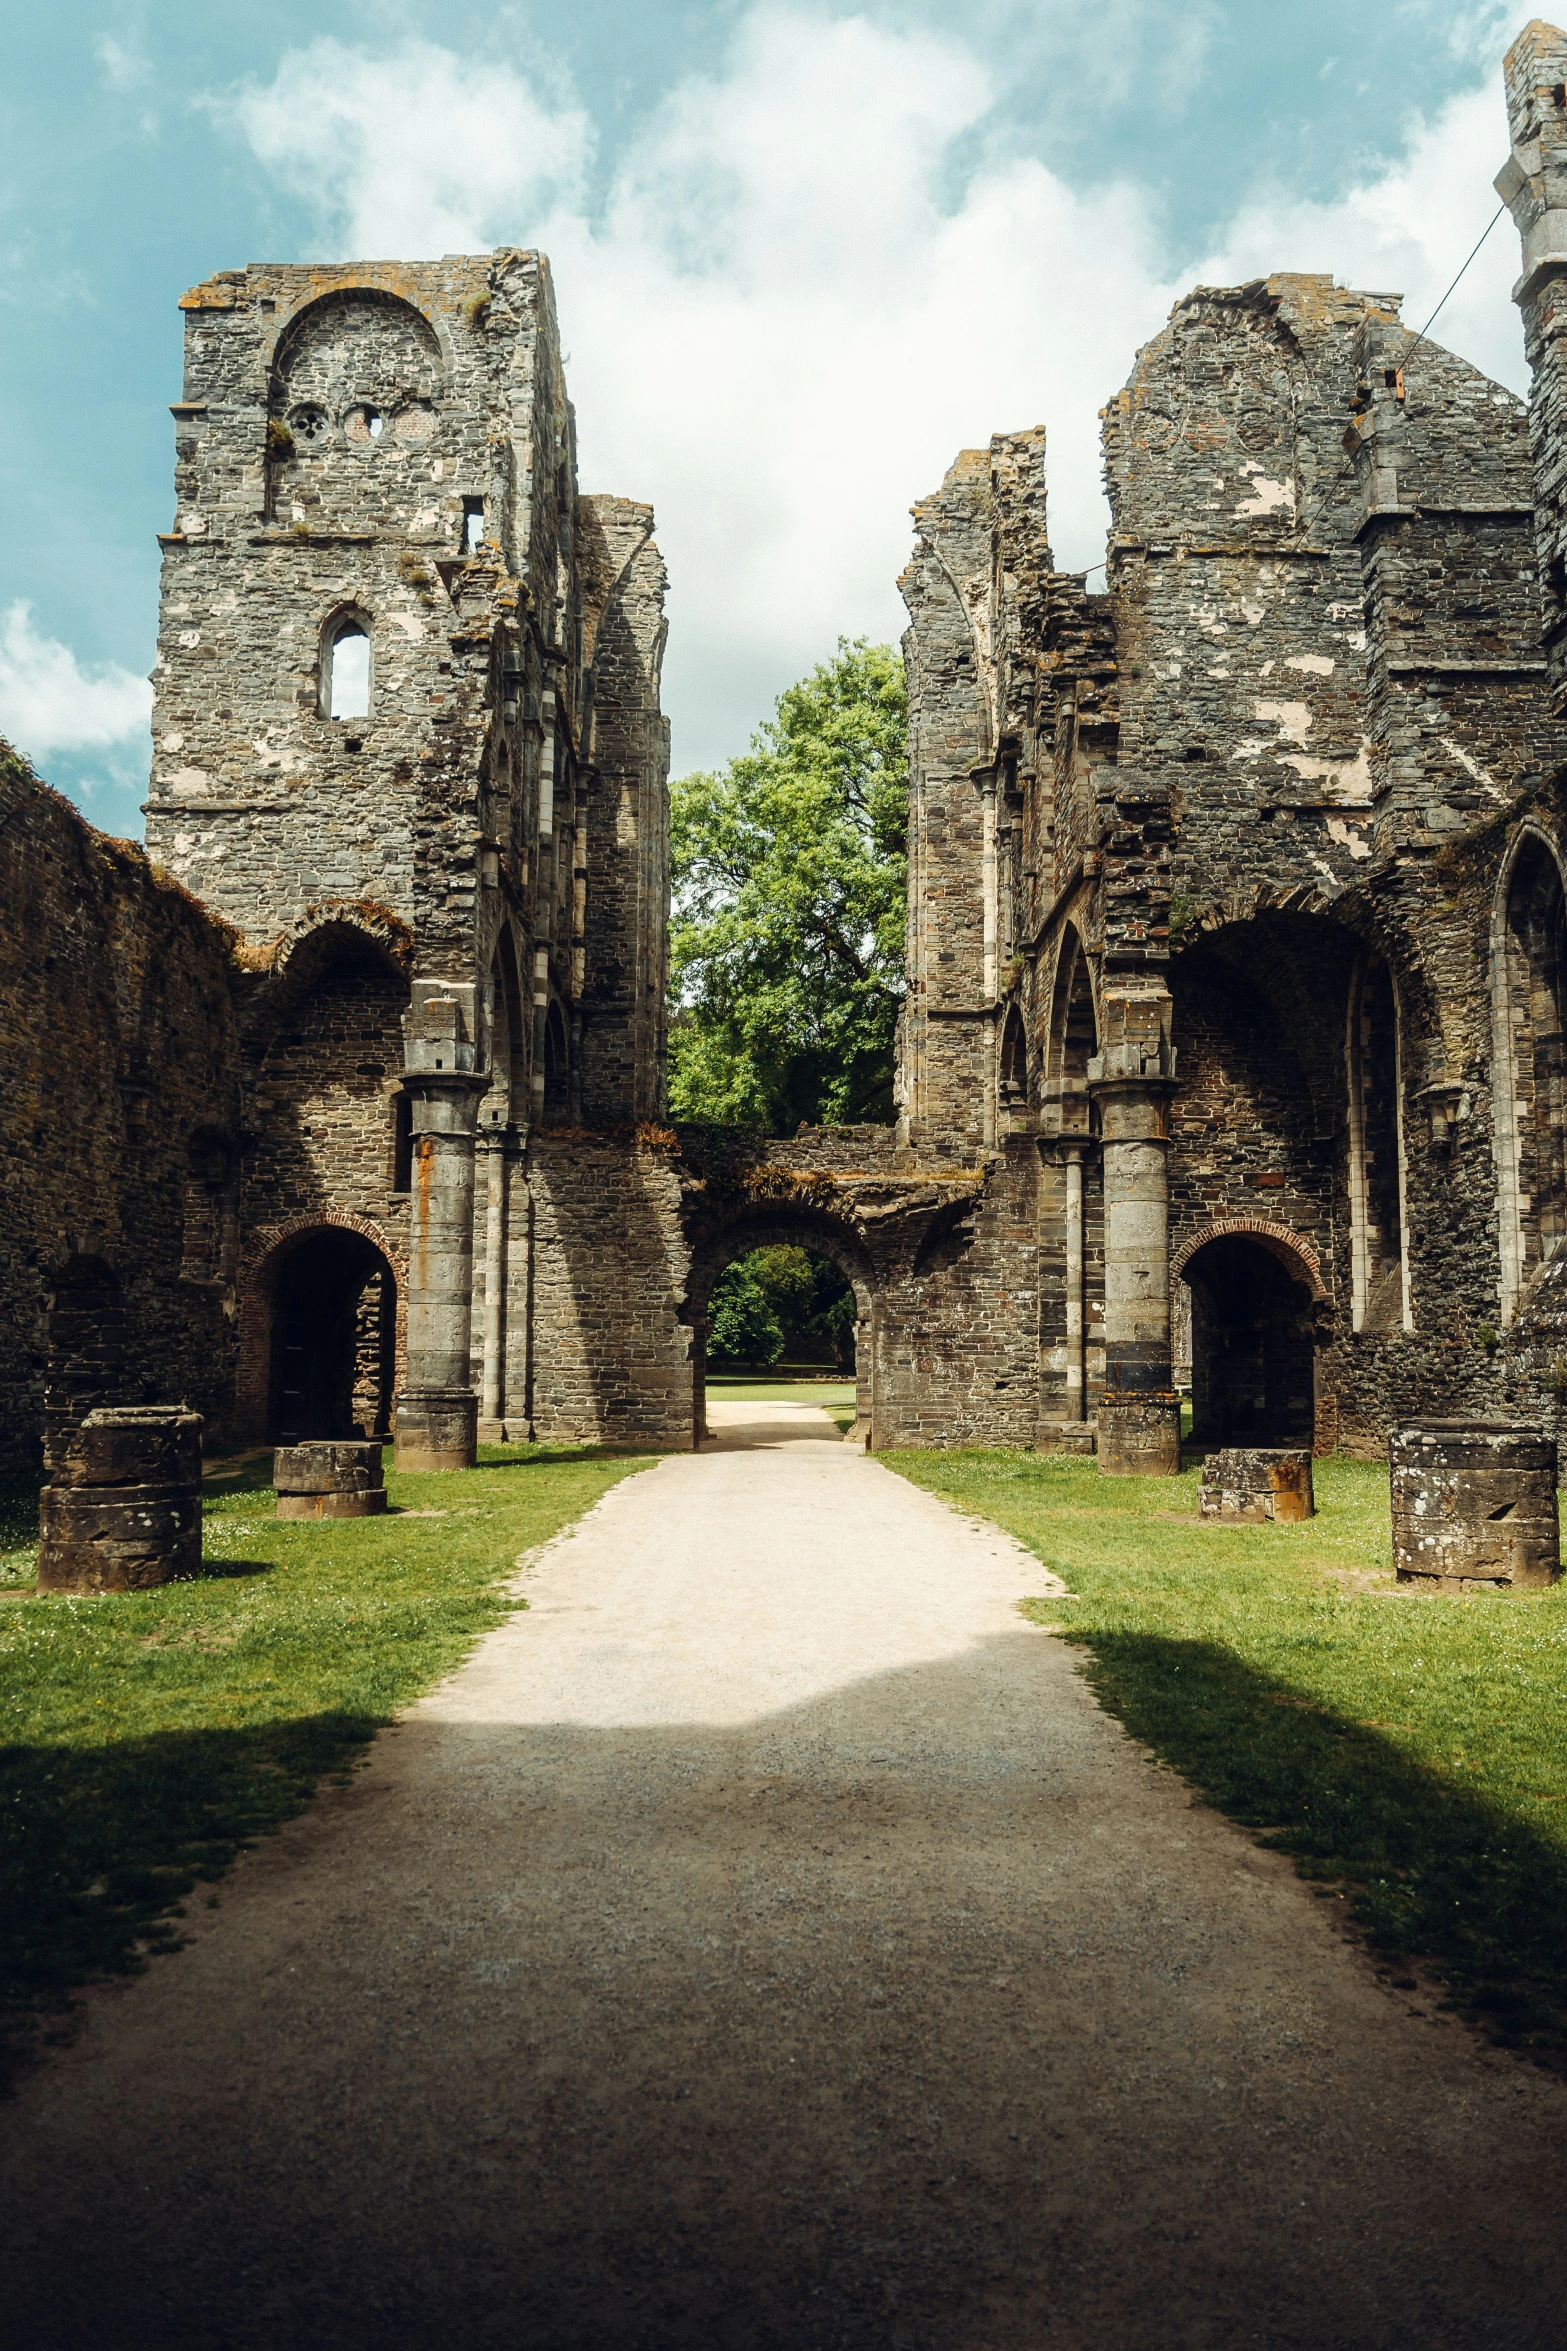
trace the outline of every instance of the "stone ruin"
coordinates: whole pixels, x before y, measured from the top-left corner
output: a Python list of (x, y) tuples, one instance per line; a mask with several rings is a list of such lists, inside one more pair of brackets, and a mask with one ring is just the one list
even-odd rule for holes
[(665, 578), (646, 505), (580, 491), (548, 266), (538, 253), (222, 272), (184, 297), (186, 353), (164, 571), (146, 852), (97, 834), (13, 759), (0, 766), (0, 999), (8, 1042), (0, 1235), (0, 1411), (12, 1460), (52, 1455), (89, 1410), (188, 1400), (220, 1439), (289, 1444), (394, 1438), (405, 1461), (466, 1460), (481, 1436), (689, 1444), (700, 1437), (707, 1298), (728, 1260), (766, 1240), (804, 1244), (840, 1266), (857, 1296), (858, 1432), (873, 1445), (1094, 1446), (1107, 1472), (1172, 1468), (1183, 1388), (1209, 1446), (1379, 1450), (1410, 1417), (1518, 1414), (1558, 1435), (1567, 1380), (1567, 902), (1567, 419), (1557, 305), (1567, 306), (1567, 34), (1532, 23), (1505, 67), (1512, 152), (1499, 183), (1521, 235), (1531, 407), (1404, 323), (1398, 297), (1295, 274), (1188, 294), (1103, 413), (1112, 526), (1103, 588), (1052, 564), (1039, 429), (968, 450), (916, 512), (905, 646), (911, 690), (909, 931), (895, 1126), (810, 1130), (786, 1141), (672, 1128), (664, 1117), (668, 739), (659, 699)]

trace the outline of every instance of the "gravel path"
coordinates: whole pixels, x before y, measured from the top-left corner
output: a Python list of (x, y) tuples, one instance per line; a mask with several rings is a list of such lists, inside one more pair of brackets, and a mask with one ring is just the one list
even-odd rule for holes
[(91, 1999), (88, 2028), (0, 2111), (0, 2340), (24, 2350), (489, 2350), (1173, 2351), (1179, 2347), (1567, 2345), (1567, 2261), (1557, 2188), (1567, 2091), (1376, 1984), (1323, 1901), (1152, 1766), (1087, 1696), (1068, 1650), (1015, 1613), (1050, 1580), (1029, 1556), (843, 1445), (805, 1408), (715, 1405), (717, 1444), (625, 1482), (527, 1571), (529, 1604), (377, 1749), (369, 1769), (239, 1866), (184, 1954)]

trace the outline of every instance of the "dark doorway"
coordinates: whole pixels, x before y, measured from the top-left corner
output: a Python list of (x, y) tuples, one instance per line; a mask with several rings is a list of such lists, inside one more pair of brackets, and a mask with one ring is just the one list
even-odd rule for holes
[(1241, 1234), (1214, 1238), (1195, 1254), (1183, 1271), (1192, 1295), (1193, 1441), (1213, 1446), (1310, 1444), (1314, 1435), (1315, 1383), (1311, 1293), (1305, 1282), (1293, 1278), (1284, 1259), (1259, 1241)]
[(305, 1237), (284, 1260), (276, 1276), (270, 1418), (274, 1443), (384, 1436), (389, 1432), (395, 1357), (396, 1298), (394, 1277), (385, 1256), (360, 1234), (333, 1229)]

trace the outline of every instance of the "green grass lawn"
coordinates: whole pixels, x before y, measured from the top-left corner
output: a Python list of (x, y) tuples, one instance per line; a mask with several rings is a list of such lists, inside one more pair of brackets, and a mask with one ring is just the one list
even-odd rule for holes
[(852, 1377), (840, 1380), (813, 1379), (764, 1381), (733, 1379), (709, 1373), (705, 1389), (709, 1402), (791, 1401), (809, 1404), (825, 1411), (845, 1434), (855, 1419), (856, 1386)]
[(476, 1637), (519, 1604), (503, 1588), (519, 1556), (551, 1536), (649, 1458), (560, 1448), (484, 1447), (474, 1472), (387, 1478), (392, 1512), (375, 1520), (280, 1524), (273, 1515), (269, 1453), (206, 1485), (205, 1577), (147, 1593), (91, 1599), (19, 1595), (35, 1574), (36, 1487), (7, 1486), (0, 1498), (0, 1810), (0, 2031), (13, 2064), (68, 2004), (73, 1986), (140, 1966), (144, 1953), (177, 1944), (179, 1906), (198, 1881), (216, 1878), (241, 1847), (303, 1809), (322, 1775), (343, 1773), (378, 1728), (460, 1662)]
[(885, 1466), (1020, 1537), (1076, 1596), (1028, 1602), (1026, 1612), (1086, 1649), (1088, 1675), (1104, 1705), (1205, 1797), (1338, 1896), (1395, 1977), (1419, 1966), (1498, 2039), (1560, 2063), (1567, 2050), (1567, 1584), (1536, 1594), (1438, 1599), (1399, 1589), (1392, 1575), (1386, 1466), (1335, 1460), (1316, 1463), (1318, 1518), (1296, 1527), (1203, 1527), (1197, 1519), (1197, 1470), (1169, 1480), (1101, 1478), (1092, 1459), (977, 1451), (884, 1454)]

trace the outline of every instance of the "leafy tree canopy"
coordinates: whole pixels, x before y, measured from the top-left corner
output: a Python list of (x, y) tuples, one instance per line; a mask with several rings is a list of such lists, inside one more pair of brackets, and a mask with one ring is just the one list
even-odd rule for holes
[(709, 1359), (768, 1367), (783, 1358), (798, 1362), (827, 1361), (852, 1370), (857, 1309), (852, 1287), (834, 1264), (797, 1246), (773, 1244), (752, 1251), (728, 1265), (715, 1283), (709, 1309)]
[(850, 1123), (891, 1118), (895, 1030), (902, 994), (906, 829), (906, 691), (901, 661), (891, 648), (840, 639), (837, 655), (780, 697), (774, 717), (721, 773), (685, 776), (672, 786), (672, 992), (676, 1003), (670, 1038), (669, 1103), (672, 1116), (792, 1133), (800, 1123)]

